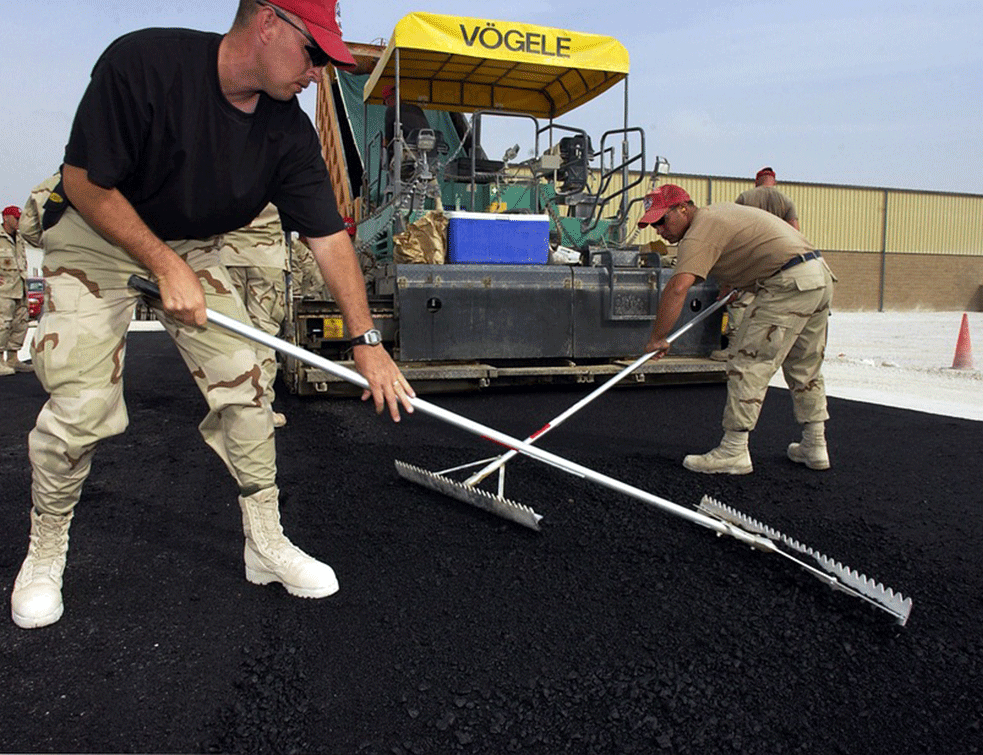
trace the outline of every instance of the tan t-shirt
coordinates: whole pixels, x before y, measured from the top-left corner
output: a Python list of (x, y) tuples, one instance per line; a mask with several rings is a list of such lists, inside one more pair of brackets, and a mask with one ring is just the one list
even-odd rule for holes
[(685, 272), (704, 279), (712, 275), (719, 283), (736, 288), (752, 288), (755, 282), (771, 276), (794, 257), (814, 251), (815, 247), (798, 231), (776, 216), (758, 209), (730, 203), (721, 203), (698, 209), (677, 249), (676, 273)]
[(744, 192), (735, 199), (735, 203), (762, 209), (790, 223), (798, 220), (797, 211), (792, 200), (772, 186), (759, 186)]

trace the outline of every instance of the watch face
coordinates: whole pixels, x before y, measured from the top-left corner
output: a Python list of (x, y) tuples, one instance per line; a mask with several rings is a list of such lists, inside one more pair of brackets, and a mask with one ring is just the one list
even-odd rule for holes
[(382, 337), (380, 331), (374, 328), (367, 331), (361, 335), (352, 339), (352, 345), (377, 345), (382, 343)]

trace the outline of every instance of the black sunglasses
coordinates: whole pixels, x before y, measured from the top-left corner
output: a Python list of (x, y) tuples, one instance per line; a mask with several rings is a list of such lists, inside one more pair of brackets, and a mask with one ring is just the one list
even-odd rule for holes
[(666, 221), (668, 215), (671, 210), (675, 209), (676, 205), (672, 207), (668, 208), (663, 216), (652, 224), (653, 226), (658, 227), (664, 225)]
[(305, 49), (314, 67), (322, 67), (328, 64), (331, 60), (327, 53), (319, 46), (314, 38), (305, 30), (293, 22), (277, 7), (262, 0), (257, 0), (257, 4), (264, 7), (269, 7), (275, 14), (279, 18), (284, 21), (297, 30), (308, 40), (309, 44), (305, 45)]

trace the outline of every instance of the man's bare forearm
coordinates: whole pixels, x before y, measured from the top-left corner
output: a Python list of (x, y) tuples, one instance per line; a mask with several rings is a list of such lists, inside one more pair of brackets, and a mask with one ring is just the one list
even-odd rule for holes
[(672, 277), (664, 288), (661, 294), (657, 316), (652, 328), (651, 339), (656, 340), (665, 339), (668, 335), (681, 314), (689, 289), (695, 282), (695, 276), (683, 272)]

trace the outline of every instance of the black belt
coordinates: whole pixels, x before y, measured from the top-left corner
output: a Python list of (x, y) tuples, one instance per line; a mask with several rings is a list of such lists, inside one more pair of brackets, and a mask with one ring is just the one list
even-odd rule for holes
[(821, 252), (817, 250), (813, 252), (807, 253), (793, 258), (780, 267), (780, 272), (791, 268), (803, 262), (815, 259), (821, 258)]

